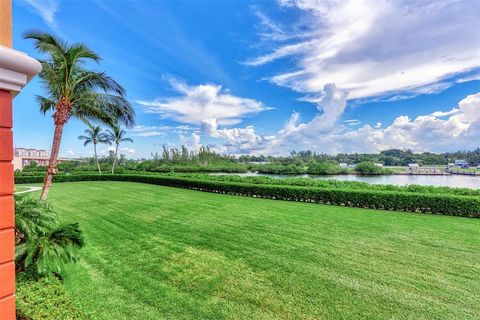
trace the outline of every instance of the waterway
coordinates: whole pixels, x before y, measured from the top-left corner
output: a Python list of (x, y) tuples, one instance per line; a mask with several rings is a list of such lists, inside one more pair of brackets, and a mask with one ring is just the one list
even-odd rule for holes
[(369, 176), (356, 175), (352, 174), (346, 175), (323, 175), (323, 176), (303, 174), (304, 175), (290, 175), (268, 174), (264, 174), (253, 172), (246, 173), (238, 173), (235, 175), (246, 176), (267, 176), (275, 178), (301, 178), (324, 179), (332, 179), (346, 181), (354, 181), (365, 182), (373, 184), (409, 185), (411, 184), (433, 186), (441, 186), (463, 188), (480, 189), (480, 176), (452, 175), (391, 175)]

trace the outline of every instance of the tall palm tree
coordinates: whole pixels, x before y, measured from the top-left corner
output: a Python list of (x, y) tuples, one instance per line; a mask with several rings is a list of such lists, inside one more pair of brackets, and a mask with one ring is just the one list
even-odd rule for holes
[(110, 141), (108, 133), (103, 132), (100, 126), (94, 126), (88, 122), (86, 122), (89, 127), (88, 129), (84, 130), (85, 135), (81, 135), (78, 137), (80, 140), (84, 140), (84, 146), (87, 146), (89, 144), (93, 144), (94, 150), (94, 155), (98, 171), (101, 175), (101, 170), (98, 159), (97, 150), (97, 144), (102, 143), (111, 145), (111, 139)]
[(36, 96), (40, 104), (40, 109), (42, 113), (52, 112), (55, 127), (49, 163), (41, 195), (42, 200), (46, 199), (51, 186), (53, 177), (57, 172), (57, 160), (60, 148), (64, 125), (72, 118), (83, 120), (94, 120), (109, 124), (110, 123), (122, 122), (128, 126), (133, 124), (135, 112), (125, 97), (125, 92), (124, 88), (103, 72), (98, 72), (87, 68), (87, 62), (92, 61), (97, 63), (101, 60), (98, 55), (83, 44), (79, 43), (71, 45), (51, 34), (34, 32), (26, 34), (25, 39), (33, 39), (35, 48), (41, 53), (46, 54), (45, 60), (40, 60), (42, 67), (40, 77), (47, 93), (46, 97)]
[(112, 124), (111, 126), (111, 130), (107, 130), (108, 137), (111, 142), (115, 144), (115, 151), (114, 156), (111, 173), (113, 174), (114, 172), (117, 159), (118, 155), (118, 148), (121, 142), (129, 142), (133, 143), (133, 141), (131, 138), (125, 137), (126, 133), (126, 131), (122, 129), (120, 125), (118, 124)]

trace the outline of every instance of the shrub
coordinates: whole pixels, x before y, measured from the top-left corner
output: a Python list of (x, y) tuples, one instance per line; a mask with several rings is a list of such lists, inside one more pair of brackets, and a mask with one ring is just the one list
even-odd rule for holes
[(371, 162), (362, 162), (358, 164), (357, 164), (354, 170), (358, 173), (366, 175), (373, 175), (390, 174), (393, 172), (392, 171), (388, 169), (378, 166), (375, 164)]
[(26, 270), (33, 274), (40, 275), (46, 275), (53, 272), (57, 274), (61, 272), (64, 264), (71, 262), (75, 262), (78, 258), (78, 249), (82, 247), (84, 243), (83, 237), (78, 224), (59, 224), (57, 217), (53, 210), (47, 202), (38, 200), (27, 195), (17, 195), (15, 198), (15, 232), (16, 238), (15, 259), (16, 271), (19, 272)]
[(88, 319), (88, 317), (76, 307), (69, 296), (66, 292), (60, 280), (55, 277), (50, 276), (39, 279), (32, 275), (27, 273), (22, 273), (17, 276), (16, 300), (17, 308), (17, 319), (30, 319), (34, 320), (38, 319), (49, 320), (79, 320)]
[[(280, 200), (309, 202), (366, 208), (401, 211), (421, 212), (470, 217), (480, 217), (480, 197), (474, 196), (452, 195), (448, 194), (420, 193), (401, 191), (375, 190), (346, 188), (316, 187), (305, 186), (260, 184), (239, 182), (219, 181), (212, 179), (195, 177), (191, 178), (172, 175), (105, 175), (56, 175), (54, 181), (58, 182), (89, 181), (121, 181), (138, 182), (191, 189), (209, 192), (265, 198)], [(27, 179), (34, 180), (33, 177), (21, 177)]]
[(342, 170), (339, 165), (335, 162), (326, 162), (328, 161), (320, 162), (312, 161), (309, 165), (307, 171), (308, 174), (321, 175), (329, 175), (338, 174), (343, 171), (344, 172), (348, 171), (346, 170)]

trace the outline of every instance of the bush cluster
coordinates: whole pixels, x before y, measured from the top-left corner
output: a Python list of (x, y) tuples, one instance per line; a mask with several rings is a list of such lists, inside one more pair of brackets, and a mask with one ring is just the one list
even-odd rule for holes
[(367, 175), (377, 175), (392, 174), (392, 171), (386, 168), (381, 167), (372, 162), (362, 162), (358, 164), (357, 164), (355, 168), (355, 171), (360, 174)]
[(350, 171), (346, 168), (342, 168), (335, 162), (328, 161), (320, 162), (312, 161), (309, 165), (307, 169), (307, 173), (309, 174), (318, 175), (332, 175), (344, 173), (348, 173)]
[(77, 308), (70, 297), (65, 290), (61, 281), (57, 278), (53, 276), (38, 278), (27, 273), (22, 273), (17, 276), (16, 298), (17, 310), (17, 319), (25, 319), (64, 320), (77, 320), (90, 319), (82, 311)]
[[(95, 181), (122, 181), (146, 183), (218, 193), (282, 200), (307, 202), (387, 210), (418, 212), (480, 218), (480, 197), (459, 195), (419, 193), (381, 190), (370, 190), (342, 188), (326, 188), (289, 185), (277, 185), (236, 182), (218, 181), (211, 179), (190, 178), (170, 175), (105, 175), (58, 175), (54, 177), (54, 182)], [(16, 183), (28, 183), (41, 182), (44, 177), (25, 176), (27, 177), (16, 177)]]

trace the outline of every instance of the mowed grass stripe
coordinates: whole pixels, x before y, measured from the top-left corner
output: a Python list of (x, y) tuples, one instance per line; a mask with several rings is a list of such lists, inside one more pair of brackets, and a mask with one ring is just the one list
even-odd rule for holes
[(230, 196), (142, 184), (118, 182), (78, 182), (56, 184), (51, 193), (51, 200), (64, 222), (79, 221), (86, 235), (87, 245), (82, 252), (83, 262), (69, 268), (65, 276), (65, 284), (79, 306), (94, 319), (350, 319), (358, 318), (379, 319), (474, 319), (479, 317), (480, 220), (474, 219), (361, 209)]

